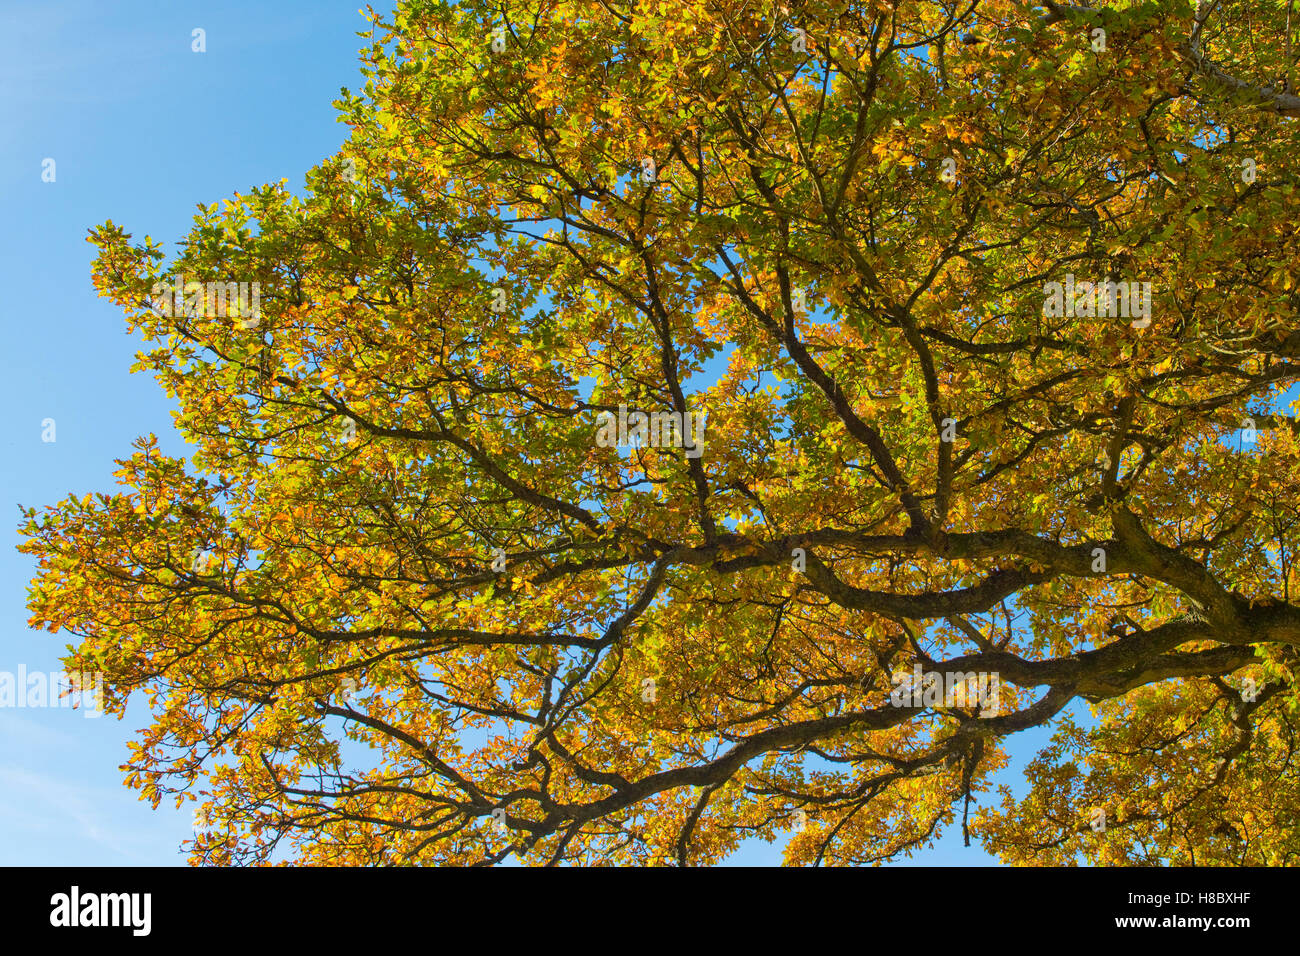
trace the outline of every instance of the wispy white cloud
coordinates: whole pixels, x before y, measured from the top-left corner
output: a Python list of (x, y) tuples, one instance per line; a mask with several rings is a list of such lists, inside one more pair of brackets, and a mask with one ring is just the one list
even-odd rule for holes
[[(109, 851), (123, 864), (148, 862), (141, 843), (149, 837), (145, 834), (126, 830), (118, 823), (111, 823), (104, 809), (120, 800), (120, 793), (103, 788), (72, 784), (51, 776), (4, 763), (0, 768), (0, 813), (24, 821), (28, 830), (57, 833), (65, 838), (70, 835), (92, 842)], [(68, 834), (69, 827), (76, 827), (76, 834)]]
[(74, 735), (20, 715), (13, 709), (2, 709), (0, 713), (0, 742), (6, 745), (5, 749), (32, 748), (41, 749), (55, 747), (65, 748), (74, 747), (78, 744), (78, 738)]

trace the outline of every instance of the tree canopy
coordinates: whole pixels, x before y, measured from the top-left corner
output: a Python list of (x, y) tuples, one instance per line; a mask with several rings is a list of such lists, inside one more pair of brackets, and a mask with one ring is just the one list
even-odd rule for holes
[[(202, 207), (176, 256), (110, 222), (93, 229), (95, 283), (148, 342), (134, 369), (155, 374), (193, 454), (169, 457), (150, 434), (118, 465), (121, 489), (24, 510), (24, 549), (38, 561), (31, 623), (75, 635), (69, 665), (103, 672), (109, 711), (142, 694), (153, 720), (132, 743), (125, 781), (150, 801), (200, 799), (212, 823), (192, 841), (192, 863), (714, 863), (747, 838), (784, 839), (790, 864), (879, 862), (915, 850), (953, 826), (1011, 863), (1290, 864), (1300, 850), (1297, 692), (1300, 447), (1287, 393), (1300, 378), (1296, 56), (1300, 19), (1282, 0), (1061, 5), (995, 0), (868, 0), (853, 2), (405, 0), (364, 35), (362, 87), (337, 101), (349, 138), (294, 194), (281, 182)], [(1019, 732), (1052, 729), (1020, 793), (990, 784)], [(898, 693), (914, 675), (991, 675), (996, 693)], [(219, 305), (205, 284), (256, 283), (257, 305)]]

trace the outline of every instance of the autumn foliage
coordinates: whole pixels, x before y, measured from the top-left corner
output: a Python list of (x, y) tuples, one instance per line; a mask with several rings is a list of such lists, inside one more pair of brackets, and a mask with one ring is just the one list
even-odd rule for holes
[[(110, 710), (141, 694), (153, 713), (123, 769), (145, 799), (200, 799), (214, 821), (192, 844), (193, 863), (397, 863), (712, 863), (749, 838), (786, 839), (789, 863), (845, 864), (891, 859), (954, 827), (1009, 862), (1288, 864), (1300, 853), (1297, 675), (1300, 446), (1286, 393), (1300, 378), (1297, 80), (1290, 57), (1300, 29), (1283, 3), (1110, 2), (1100, 9), (996, 0), (831, 2), (409, 2), (373, 20), (360, 89), (337, 103), (351, 133), (342, 151), (309, 172), (302, 196), (274, 184), (202, 208), (176, 257), (110, 223), (94, 229), (96, 286), (148, 341), (137, 363), (165, 388), (192, 455), (171, 458), (148, 436), (119, 464), (120, 489), (25, 512), (25, 550), (40, 563), (30, 600), (33, 624), (75, 635), (70, 666), (104, 671)], [(597, 444), (602, 413), (706, 412), (705, 449)], [(1045, 307), (1045, 286), (1071, 281), (1151, 283), (1150, 321)], [(165, 313), (155, 285), (176, 280), (259, 283), (260, 316)], [(998, 708), (960, 700), (896, 707), (890, 692), (916, 668), (999, 675)], [(1053, 729), (1019, 794), (989, 784), (1019, 731)]]

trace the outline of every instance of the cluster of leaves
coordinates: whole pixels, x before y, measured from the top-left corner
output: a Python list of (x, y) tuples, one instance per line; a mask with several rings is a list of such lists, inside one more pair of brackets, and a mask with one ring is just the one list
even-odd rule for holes
[[(912, 851), (955, 821), (1010, 862), (1294, 863), (1300, 791), (1294, 755), (1300, 606), (1292, 603), (1300, 445), (1279, 400), (1300, 377), (1296, 133), (1286, 4), (1111, 3), (1099, 10), (1004, 0), (858, 0), (854, 2), (404, 0), (392, 15), (373, 14), (363, 88), (337, 104), (352, 133), (341, 153), (311, 171), (303, 198), (274, 185), (204, 208), (175, 260), (109, 222), (92, 231), (95, 282), (150, 342), (136, 368), (153, 372), (177, 406), (176, 428), (197, 450), (178, 460), (144, 437), (117, 473), (125, 491), (26, 511), (24, 550), (40, 562), (30, 601), (34, 624), (77, 635), (70, 666), (104, 671), (110, 710), (143, 693), (154, 719), (133, 746), (127, 781), (152, 800), (201, 796), (215, 825), (192, 843), (193, 862), (399, 863), (716, 862), (748, 837), (788, 840), (790, 863), (869, 863)], [(1066, 276), (1152, 283), (1154, 320), (1044, 315), (1043, 285)], [(706, 449), (599, 446), (597, 415), (620, 408), (707, 413)], [(914, 668), (999, 674), (1002, 709), (891, 706), (893, 676)], [(260, 283), (260, 323), (160, 309), (153, 286), (173, 278)], [(1031, 766), (1029, 793), (970, 814), (1015, 733), (1055, 722), (1059, 735)], [(1095, 705), (1095, 727), (1070, 717), (1073, 701)], [(1259, 440), (1233, 438), (1249, 415)]]

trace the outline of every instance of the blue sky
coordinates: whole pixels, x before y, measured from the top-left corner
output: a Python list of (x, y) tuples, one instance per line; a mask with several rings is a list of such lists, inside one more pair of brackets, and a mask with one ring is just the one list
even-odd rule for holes
[[(111, 219), (138, 238), (148, 234), (171, 245), (187, 231), (196, 206), (284, 178), (298, 191), (304, 171), (337, 150), (346, 133), (331, 105), (341, 86), (357, 85), (357, 31), (366, 29), (355, 0), (92, 2), (6, 2), (0, 14), (0, 118), (7, 132), (0, 147), (0, 275), (8, 292), (1, 307), (7, 348), (0, 350), (0, 391), (3, 395), (0, 548), (0, 671), (57, 672), (65, 636), (28, 629), (25, 595), (33, 564), (17, 551), (18, 504), (42, 507), (72, 492), (112, 491), (114, 459), (128, 456), (135, 437), (156, 432), (165, 451), (183, 455), (184, 447), (171, 428), (168, 403), (150, 376), (127, 374), (139, 342), (127, 333), (121, 313), (96, 295), (90, 281), (91, 246), (85, 240), (87, 228)], [(86, 718), (79, 710), (0, 708), (0, 864), (101, 865), (181, 865), (180, 842), (191, 837), (191, 812), (164, 805), (154, 812), (120, 781), (127, 740), (148, 721), (143, 708), (134, 704), (123, 721)], [(995, 862), (979, 849), (961, 847), (959, 824), (931, 851), (915, 855), (910, 863), (975, 865)], [(738, 853), (732, 863), (776, 863), (779, 849), (759, 842)], [(1046, 731), (1018, 739), (1014, 753), (1022, 759), (1047, 741)], [(206, 53), (191, 51), (193, 29), (205, 30)], [(41, 441), (44, 419), (55, 421), (55, 442)], [(54, 182), (41, 180), (46, 159), (54, 159)], [(1000, 779), (1020, 780), (1015, 770)]]

